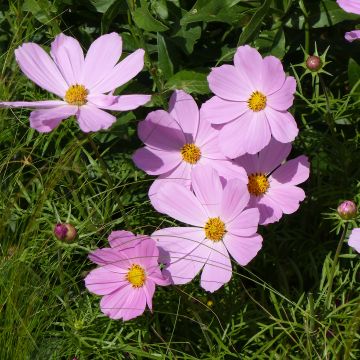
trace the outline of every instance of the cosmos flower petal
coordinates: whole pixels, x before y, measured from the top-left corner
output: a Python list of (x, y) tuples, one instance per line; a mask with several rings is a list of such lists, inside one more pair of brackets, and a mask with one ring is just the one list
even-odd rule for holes
[(240, 265), (244, 266), (248, 264), (257, 254), (260, 250), (262, 246), (262, 237), (256, 233), (254, 236), (246, 237), (241, 237), (237, 236), (227, 233), (224, 238), (224, 243), (227, 249), (231, 255)]
[(360, 228), (356, 228), (354, 229), (353, 229), (349, 237), (348, 244), (350, 246), (355, 249), (359, 254), (360, 252)]
[(65, 101), (59, 100), (45, 100), (43, 101), (39, 101), (29, 102), (25, 101), (5, 102), (0, 102), (0, 108), (2, 107), (17, 108), (23, 108), (21, 107), (28, 108), (35, 108), (46, 109), (58, 107), (66, 105), (68, 105)]
[(59, 96), (59, 97), (63, 98), (68, 87), (67, 83), (56, 65), (47, 53), (38, 45), (34, 43), (25, 43), (15, 50), (15, 57), (23, 73), (32, 81), (42, 88)]
[(276, 110), (281, 111), (285, 111), (289, 109), (293, 105), (294, 95), (296, 88), (296, 80), (292, 77), (287, 77), (282, 87), (272, 94), (267, 96), (267, 105)]
[(309, 171), (310, 165), (307, 157), (303, 155), (288, 161), (273, 172), (271, 176), (274, 179), (279, 183), (284, 184), (293, 185), (297, 185), (305, 181), (309, 178)]
[(288, 143), (293, 141), (296, 137), (299, 131), (295, 120), (292, 115), (288, 112), (281, 112), (273, 110), (271, 107), (267, 107), (265, 111), (267, 119), (270, 125), (271, 131), (274, 138), (280, 142), (284, 143)]
[(116, 117), (98, 108), (93, 105), (87, 104), (79, 108), (78, 120), (80, 128), (85, 133), (98, 131), (102, 129), (107, 129), (116, 121)]
[[(277, 92), (281, 88), (282, 88), (285, 81), (285, 73), (281, 61), (277, 58), (273, 56), (267, 56), (263, 58), (262, 67), (262, 80), (261, 78), (262, 86), (261, 90), (267, 95)], [(290, 77), (286, 78), (289, 79)]]
[(352, 30), (354, 31), (346, 32), (345, 35), (345, 39), (349, 42), (353, 42), (355, 40), (359, 40), (360, 38), (360, 30)]
[(143, 49), (139, 49), (129, 55), (124, 59), (117, 64), (112, 70), (107, 72), (101, 82), (98, 83), (90, 89), (94, 93), (106, 93), (115, 89), (121, 86), (126, 83), (133, 78), (143, 69), (144, 65), (144, 55), (145, 53)]
[(151, 100), (151, 95), (133, 94), (131, 95), (121, 95), (117, 97), (115, 97), (115, 101), (110, 105), (107, 105), (103, 107), (101, 106), (104, 109), (116, 111), (126, 111), (133, 110), (147, 103)]
[(143, 235), (139, 235), (137, 236), (132, 233), (128, 231), (122, 230), (117, 230), (111, 232), (108, 238), (109, 243), (111, 247), (112, 248), (118, 250), (119, 252), (123, 250), (137, 246), (138, 244), (144, 236)]
[(359, 0), (337, 0), (338, 5), (342, 8), (347, 12), (356, 14), (360, 14), (360, 3), (357, 1)]
[(249, 201), (250, 196), (247, 188), (247, 184), (237, 179), (232, 179), (227, 182), (222, 195), (221, 208), (221, 216), (222, 220), (226, 223), (233, 221), (237, 217), (238, 217), (247, 205)]
[(254, 235), (257, 231), (259, 220), (259, 210), (256, 208), (251, 208), (246, 210), (245, 210), (239, 214), (230, 222), (226, 222), (226, 228), (228, 232), (234, 235), (241, 236), (245, 237)]
[(151, 236), (156, 241), (162, 255), (160, 259), (166, 266), (166, 271), (169, 273), (174, 284), (184, 284), (190, 282), (200, 271), (206, 262), (211, 249), (203, 245), (205, 237), (204, 231), (203, 229), (187, 227), (176, 227), (174, 228), (165, 228), (154, 232)]
[(51, 131), (59, 125), (62, 120), (76, 114), (78, 110), (76, 106), (65, 105), (63, 106), (45, 109), (39, 109), (31, 112), (30, 117), (30, 127), (35, 129), (41, 133), (46, 133)]
[(203, 165), (199, 165), (194, 168), (191, 175), (192, 186), (196, 196), (207, 213), (208, 217), (216, 217), (219, 213), (222, 194), (222, 185), (218, 173), (210, 166)]
[(176, 183), (166, 182), (157, 194), (157, 201), (164, 213), (184, 223), (196, 226), (203, 226), (208, 218), (204, 208), (192, 192), (179, 184)]
[(150, 175), (159, 175), (167, 172), (177, 167), (182, 160), (180, 152), (172, 152), (145, 147), (143, 148), (137, 149), (132, 158), (136, 166), (144, 171)]
[(176, 120), (183, 132), (186, 138), (187, 143), (193, 143), (195, 139), (197, 132), (199, 124), (199, 110), (197, 105), (194, 99), (188, 94), (181, 90), (175, 90), (170, 99), (169, 104), (169, 114)]
[[(87, 89), (89, 89), (91, 93), (95, 93), (93, 90), (95, 86), (102, 82), (114, 68), (120, 57), (122, 50), (122, 39), (117, 33), (113, 32), (113, 33), (103, 35), (97, 38), (91, 45), (86, 55), (83, 70), (83, 83)], [(111, 88), (109, 91), (113, 90), (115, 88)]]
[(219, 67), (213, 68), (207, 78), (210, 88), (214, 94), (221, 98), (226, 100), (241, 101), (247, 101), (251, 92), (251, 90), (247, 84), (242, 78), (239, 71), (232, 65), (223, 65)]
[[(283, 215), (282, 210), (278, 203), (268, 196), (264, 195), (266, 196), (259, 197), (256, 206), (258, 209), (260, 214), (259, 225), (264, 225), (272, 223), (279, 221), (282, 216)], [(254, 206), (250, 201), (249, 206)], [(256, 199), (256, 197), (252, 197), (252, 199)]]
[(213, 124), (223, 124), (236, 119), (249, 110), (248, 105), (246, 101), (233, 101), (225, 100), (217, 96), (213, 96), (213, 97), (204, 103), (200, 109), (201, 117), (207, 121)]
[(217, 290), (226, 283), (230, 281), (232, 274), (232, 268), (230, 258), (227, 250), (225, 246), (222, 241), (211, 243), (212, 248), (207, 261), (203, 269), (201, 276), (201, 285), (204, 289), (208, 291), (213, 292)]
[(66, 35), (62, 34), (57, 35), (55, 39), (51, 45), (51, 55), (60, 71), (63, 77), (66, 81), (68, 86), (82, 83), (83, 77), (82, 73), (84, 64), (84, 56), (83, 51), (78, 41), (72, 37)]

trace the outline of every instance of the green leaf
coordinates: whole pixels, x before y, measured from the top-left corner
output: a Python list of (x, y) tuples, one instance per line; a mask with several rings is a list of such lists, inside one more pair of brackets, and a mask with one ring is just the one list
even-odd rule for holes
[(142, 1), (141, 3), (141, 7), (136, 9), (132, 14), (135, 24), (140, 28), (147, 31), (160, 32), (168, 30), (168, 27), (153, 17), (149, 11), (147, 7), (147, 3), (146, 1)]
[(101, 30), (102, 34), (103, 34), (107, 33), (111, 24), (116, 16), (120, 13), (126, 13), (127, 9), (126, 4), (121, 0), (115, 0), (111, 6), (107, 8), (107, 9), (103, 15), (101, 21)]
[(350, 58), (349, 60), (348, 67), (348, 76), (350, 87), (353, 88), (355, 84), (359, 81), (360, 77), (360, 66), (354, 59)]
[(164, 38), (159, 32), (157, 35), (158, 58), (158, 66), (159, 68), (162, 72), (164, 79), (169, 79), (173, 74), (173, 65), (170, 58)]
[(281, 59), (285, 54), (285, 36), (283, 31), (281, 27), (274, 26), (278, 29), (276, 30), (266, 30), (261, 32), (259, 36), (254, 42), (255, 46), (260, 49), (263, 56), (268, 55), (272, 55), (277, 57)]
[(182, 26), (178, 32), (174, 35), (172, 39), (187, 55), (190, 55), (193, 51), (194, 46), (201, 36), (201, 28), (200, 26), (196, 26), (188, 28), (187, 27), (189, 26)]
[(101, 13), (105, 13), (110, 7), (110, 6), (114, 4), (116, 0), (90, 0), (91, 4), (94, 6), (97, 11)]
[(22, 9), (25, 11), (31, 12), (36, 19), (43, 24), (51, 22), (53, 26), (58, 29), (58, 33), (61, 31), (54, 19), (54, 14), (56, 14), (57, 10), (56, 6), (47, 0), (26, 0), (23, 4)]
[(255, 12), (250, 21), (246, 26), (241, 34), (238, 42), (238, 46), (242, 45), (248, 42), (252, 38), (254, 34), (258, 33), (263, 21), (264, 17), (266, 16), (270, 6), (272, 0), (265, 0), (261, 7), (260, 6), (256, 12)]
[(188, 93), (207, 94), (211, 92), (208, 86), (207, 77), (208, 73), (196, 72), (197, 71), (182, 70), (171, 77), (167, 83), (166, 83), (165, 87), (169, 90), (181, 89)]

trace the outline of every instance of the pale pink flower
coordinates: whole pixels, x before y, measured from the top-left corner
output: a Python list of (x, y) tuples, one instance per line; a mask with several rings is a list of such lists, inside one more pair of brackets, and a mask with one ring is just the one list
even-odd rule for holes
[(248, 175), (248, 188), (250, 195), (249, 208), (257, 207), (260, 212), (260, 219), (259, 224), (263, 225), (275, 222), (281, 218), (283, 214), (290, 214), (294, 212), (299, 208), (300, 202), (304, 200), (305, 196), (304, 190), (296, 186), (309, 178), (309, 163), (306, 156), (300, 156), (294, 159), (284, 162), (291, 150), (291, 144), (283, 144), (271, 139), (271, 143), (257, 154), (253, 155), (246, 154), (235, 161), (244, 168)]
[(191, 174), (194, 193), (180, 184), (168, 182), (161, 187), (158, 196), (158, 201), (164, 213), (179, 221), (191, 225), (190, 227), (171, 227), (156, 231), (151, 235), (157, 242), (160, 252), (160, 258), (162, 263), (166, 264), (166, 269), (169, 273), (174, 284), (182, 284), (190, 282), (203, 268), (201, 276), (201, 286), (208, 291), (213, 292), (229, 281), (232, 275), (232, 268), (229, 253), (240, 265), (245, 266), (254, 258), (262, 246), (262, 237), (256, 233), (259, 219), (259, 211), (255, 209), (244, 210), (249, 200), (249, 195), (245, 183), (237, 179), (228, 180), (224, 188), (216, 171), (208, 165), (196, 167)]
[(360, 1), (358, 0), (337, 0), (338, 5), (344, 10), (347, 12), (351, 13), (360, 14)]
[(280, 142), (285, 143), (292, 142), (298, 133), (297, 125), (292, 115), (287, 111), (292, 104), (296, 87), (296, 82), (294, 78), (285, 74), (280, 60), (273, 56), (262, 57), (256, 49), (246, 45), (238, 48), (234, 57), (234, 65), (224, 65), (212, 69), (208, 77), (209, 86), (216, 96), (204, 103), (201, 109), (201, 116), (220, 129), (219, 142), (221, 151), (231, 159), (246, 153), (255, 154), (267, 145), (272, 137)]
[(89, 273), (85, 279), (85, 284), (88, 290), (95, 294), (103, 296), (100, 302), (100, 306), (103, 313), (113, 319), (118, 319), (129, 320), (142, 314), (145, 310), (147, 304), (150, 310), (152, 310), (152, 300), (155, 290), (155, 285), (165, 286), (170, 284), (169, 280), (164, 277), (159, 267), (158, 260), (159, 252), (153, 239), (144, 235), (135, 236), (131, 232), (123, 231), (114, 231), (109, 237), (110, 248), (99, 249), (91, 253), (88, 258), (100, 266)]
[(359, 254), (360, 252), (360, 228), (356, 228), (354, 229), (353, 229), (349, 237), (348, 244), (350, 246), (355, 249)]
[(120, 111), (132, 110), (144, 104), (150, 100), (150, 95), (129, 95), (113, 96), (109, 93), (133, 78), (142, 70), (144, 63), (144, 50), (139, 49), (117, 64), (122, 51), (122, 39), (116, 32), (99, 37), (92, 43), (85, 58), (78, 40), (60, 33), (51, 44), (51, 58), (37, 43), (26, 43), (15, 50), (16, 59), (21, 69), (25, 75), (39, 86), (61, 98), (61, 100), (51, 100), (28, 102), (1, 102), (0, 107), (19, 107), (38, 108), (30, 114), (30, 126), (40, 132), (49, 132), (59, 125), (61, 121), (73, 115), (77, 117), (81, 130), (85, 132), (96, 131), (109, 128), (116, 121), (116, 117), (100, 109)]
[(209, 165), (218, 171), (219, 175), (225, 179), (238, 178), (246, 182), (247, 178), (245, 171), (221, 153), (218, 143), (218, 131), (211, 127), (209, 123), (201, 118), (197, 104), (191, 96), (183, 91), (177, 89), (170, 98), (169, 111), (159, 110), (149, 113), (145, 120), (139, 123), (138, 134), (146, 146), (137, 150), (133, 156), (134, 163), (149, 175), (160, 175), (150, 188), (149, 196), (154, 207), (160, 211), (156, 199), (157, 192), (167, 181), (178, 182), (189, 188), (191, 187), (191, 173), (198, 165)]
[(355, 40), (359, 40), (360, 38), (360, 30), (352, 30), (354, 31), (346, 32), (345, 35), (345, 39), (349, 42), (353, 42)]

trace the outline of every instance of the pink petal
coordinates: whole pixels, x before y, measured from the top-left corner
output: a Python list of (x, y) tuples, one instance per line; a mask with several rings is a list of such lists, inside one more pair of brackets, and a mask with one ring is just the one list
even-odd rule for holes
[(133, 110), (145, 104), (151, 100), (151, 95), (140, 95), (134, 94), (132, 95), (123, 95), (116, 97), (115, 102), (112, 104), (108, 106), (101, 107), (108, 110), (119, 111), (126, 111)]
[(178, 166), (182, 159), (180, 152), (172, 152), (168, 151), (160, 150), (145, 147), (137, 150), (134, 154), (132, 158), (136, 166), (144, 171), (150, 175), (158, 175), (163, 174), (170, 171)]
[(188, 94), (181, 90), (175, 90), (170, 99), (169, 104), (169, 113), (178, 123), (180, 127), (185, 135), (187, 143), (193, 143), (195, 139), (197, 132), (199, 124), (199, 110), (197, 105), (192, 96)]
[(278, 90), (270, 95), (267, 96), (267, 105), (276, 110), (282, 111), (286, 111), (290, 107), (292, 106), (294, 98), (294, 94), (296, 90), (296, 82), (294, 77), (288, 76), (285, 81), (282, 87)]
[(208, 291), (213, 292), (217, 290), (231, 279), (232, 273), (232, 268), (229, 255), (227, 250), (222, 241), (217, 242), (213, 242), (209, 241), (210, 245), (212, 248), (208, 259), (203, 269), (201, 277), (201, 285), (204, 289)]
[(247, 187), (246, 183), (243, 182), (237, 179), (232, 179), (227, 182), (222, 195), (221, 208), (221, 216), (222, 220), (228, 223), (232, 221), (237, 217), (238, 217), (243, 210), (247, 205), (249, 201), (250, 197)]
[[(250, 207), (256, 206), (260, 213), (259, 225), (264, 225), (272, 223), (279, 221), (283, 214), (281, 208), (278, 203), (271, 198), (266, 194), (260, 197), (251, 196), (251, 200), (249, 204), (249, 208)], [(253, 203), (256, 202), (256, 205)]]
[[(220, 131), (219, 140), (220, 147), (223, 153), (230, 158), (234, 158), (244, 154), (245, 153), (255, 154), (262, 149), (269, 143), (271, 136), (270, 128), (266, 117), (264, 111), (256, 112), (248, 111), (238, 119), (225, 125)], [(241, 134), (242, 143), (239, 140), (239, 134)]]
[(210, 166), (198, 165), (193, 170), (191, 175), (192, 185), (194, 191), (197, 198), (200, 202), (209, 217), (215, 217), (219, 215), (220, 205), (221, 200), (223, 191), (219, 176), (217, 172)]
[(51, 131), (58, 126), (60, 122), (64, 119), (68, 118), (68, 117), (76, 114), (78, 110), (76, 106), (64, 105), (66, 106), (54, 107), (56, 108), (42, 109), (36, 110), (31, 112), (30, 117), (30, 127), (33, 128), (42, 133), (46, 133)]
[(263, 173), (268, 174), (278, 167), (288, 156), (292, 148), (291, 143), (283, 143), (279, 142), (272, 138), (269, 144), (263, 149), (259, 153), (257, 170), (254, 172), (259, 172)]
[[(256, 154), (254, 155), (246, 154), (239, 157), (234, 160), (236, 164), (237, 164), (245, 169), (247, 174), (249, 175), (255, 173), (260, 172), (259, 167), (258, 155)], [(266, 149), (266, 148), (267, 147), (263, 148)]]
[(63, 77), (66, 81), (68, 86), (82, 83), (83, 75), (82, 75), (84, 63), (84, 57), (82, 49), (78, 41), (70, 36), (67, 36), (61, 33), (54, 40), (51, 45), (51, 55), (55, 63), (59, 69)]
[(88, 104), (80, 107), (79, 110), (78, 120), (80, 129), (85, 133), (90, 132), (98, 131), (102, 129), (107, 129), (116, 121), (116, 117), (92, 105)]
[(278, 182), (282, 184), (297, 185), (305, 181), (309, 178), (309, 169), (310, 165), (307, 156), (300, 156), (296, 158), (288, 161), (283, 165), (278, 168), (271, 176), (273, 178)]
[(138, 136), (145, 144), (153, 148), (161, 150), (181, 152), (179, 151), (185, 143), (185, 137), (176, 121), (164, 110), (158, 110), (149, 113), (144, 121), (140, 122), (138, 126)]
[(353, 229), (349, 237), (348, 244), (348, 245), (352, 247), (359, 253), (360, 253), (360, 229), (358, 228), (354, 228), (356, 229)]
[(137, 236), (132, 233), (128, 231), (120, 230), (116, 230), (118, 231), (112, 231), (109, 236), (108, 239), (111, 248), (115, 249), (119, 251), (133, 247), (137, 246), (141, 239), (145, 237), (146, 236), (140, 235)]
[(280, 60), (274, 56), (267, 56), (263, 59), (262, 66), (262, 78), (261, 83), (262, 87), (261, 88), (266, 95), (274, 93), (282, 87), (285, 81), (285, 73), (282, 64)]
[(65, 101), (57, 100), (46, 100), (44, 101), (39, 101), (29, 102), (25, 101), (25, 102), (20, 101), (10, 102), (0, 102), (0, 108), (4, 107), (15, 108), (23, 108), (21, 107), (30, 108), (36, 108), (45, 109), (59, 107), (64, 105), (68, 105)]
[(156, 231), (150, 236), (157, 241), (157, 245), (163, 254), (161, 262), (163, 262), (167, 265), (166, 269), (170, 274), (174, 284), (184, 284), (190, 282), (199, 272), (206, 262), (206, 261), (211, 250), (203, 245), (205, 237), (205, 234), (203, 229), (185, 227), (177, 227), (173, 228), (167, 228)]
[(123, 280), (117, 275), (108, 270), (102, 267), (100, 267), (93, 270), (86, 276), (85, 281), (85, 285), (88, 290), (93, 293), (99, 295), (104, 295), (109, 294), (120, 288), (121, 288), (127, 285), (127, 282)]
[(159, 252), (155, 242), (151, 237), (143, 237), (140, 243), (134, 248), (128, 251), (131, 255), (129, 259), (134, 261), (134, 263), (139, 264), (146, 270), (146, 273), (151, 273), (155, 271), (160, 269), (158, 264)]
[(245, 266), (257, 255), (262, 246), (262, 237), (256, 234), (256, 235), (249, 237), (241, 237), (237, 236), (227, 233), (224, 238), (224, 243), (227, 249), (231, 255), (240, 265)]
[(155, 283), (151, 280), (147, 279), (146, 283), (142, 288), (144, 292), (146, 298), (146, 302), (150, 310), (151, 312), (152, 310), (152, 299), (154, 295), (155, 289)]
[[(120, 57), (122, 50), (122, 39), (117, 33), (113, 32), (99, 37), (92, 43), (85, 58), (83, 73), (83, 83), (90, 92), (91, 93), (95, 93), (93, 90), (95, 86), (103, 81), (114, 68)], [(108, 90), (113, 90), (114, 88)]]
[(272, 179), (269, 189), (265, 195), (275, 202), (281, 209), (283, 213), (288, 214), (294, 213), (299, 208), (300, 202), (305, 199), (305, 195), (304, 190), (300, 188), (292, 185), (286, 185), (278, 183)]
[(68, 88), (68, 85), (57, 67), (48, 54), (38, 45), (34, 43), (26, 43), (15, 50), (15, 57), (23, 73), (30, 79), (42, 88), (59, 96), (59, 97), (63, 98)]
[(251, 236), (256, 233), (259, 221), (259, 210), (256, 208), (250, 208), (238, 214), (238, 216), (234, 218), (231, 222), (226, 222), (226, 228), (228, 232), (234, 235), (246, 237)]
[(144, 53), (145, 53), (143, 49), (139, 49), (129, 55), (104, 76), (101, 82), (98, 83), (90, 89), (94, 93), (106, 93), (115, 89), (121, 86), (126, 83), (133, 78), (143, 69), (144, 65)]
[(117, 261), (122, 260), (125, 258), (121, 256), (120, 256), (119, 252), (115, 251), (111, 248), (104, 248), (102, 249), (95, 249), (97, 250), (91, 252), (88, 256), (90, 260), (98, 265), (105, 265), (117, 262)]
[(219, 97), (227, 100), (238, 101), (247, 101), (252, 93), (251, 89), (243, 79), (238, 70), (234, 66), (230, 65), (223, 65), (219, 67), (213, 68), (207, 78), (209, 86), (213, 93)]
[(342, 8), (347, 12), (358, 14), (360, 14), (360, 2), (359, 4), (357, 0), (337, 0), (338, 5)]
[(352, 30), (354, 31), (346, 32), (345, 35), (345, 39), (349, 42), (354, 42), (352, 41), (360, 39), (360, 30)]
[(205, 210), (199, 201), (191, 191), (176, 183), (167, 182), (157, 193), (157, 201), (161, 209), (169, 216), (184, 223), (196, 226), (204, 226), (208, 217)]
[(112, 105), (118, 100), (118, 97), (117, 96), (101, 94), (91, 94), (87, 96), (88, 103), (102, 109), (107, 109)]
[(247, 83), (252, 85), (251, 86), (252, 91), (250, 93), (250, 94), (254, 91), (261, 89), (262, 81), (262, 68), (263, 60), (261, 56), (257, 50), (247, 45), (243, 46), (240, 46), (237, 50), (234, 57), (234, 64), (236, 68), (242, 75)]
[(248, 105), (246, 101), (237, 101), (225, 100), (217, 96), (214, 96), (203, 104), (200, 110), (201, 118), (213, 124), (223, 124), (233, 120), (239, 117), (247, 111), (249, 110)]
[(299, 131), (296, 123), (292, 115), (288, 112), (282, 112), (274, 110), (270, 107), (265, 108), (266, 117), (270, 125), (271, 131), (273, 137), (280, 142), (284, 143), (288, 143), (293, 141), (296, 137)]

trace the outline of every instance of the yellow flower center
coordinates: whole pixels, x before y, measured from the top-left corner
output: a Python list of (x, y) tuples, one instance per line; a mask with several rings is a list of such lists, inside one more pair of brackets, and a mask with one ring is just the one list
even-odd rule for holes
[(70, 104), (80, 106), (86, 104), (87, 100), (88, 90), (82, 85), (77, 84), (75, 85), (71, 85), (67, 91), (66, 92), (65, 97), (65, 101)]
[(187, 162), (191, 164), (194, 164), (198, 162), (201, 156), (201, 152), (199, 147), (198, 147), (194, 144), (185, 144), (181, 149), (180, 151), (183, 159), (186, 163)]
[(131, 283), (134, 288), (138, 288), (143, 286), (146, 280), (146, 276), (145, 271), (142, 267), (136, 264), (133, 264), (130, 268), (126, 276), (126, 279)]
[(211, 240), (215, 242), (222, 240), (226, 232), (226, 230), (224, 222), (218, 217), (214, 218), (209, 218), (204, 227), (206, 237)]
[(270, 185), (266, 175), (265, 175), (261, 173), (255, 173), (248, 176), (248, 190), (250, 194), (257, 196), (263, 195), (268, 189)]
[(248, 106), (252, 111), (257, 112), (258, 112), (265, 109), (267, 101), (267, 99), (265, 95), (258, 91), (254, 91), (256, 92), (253, 92), (248, 101)]

